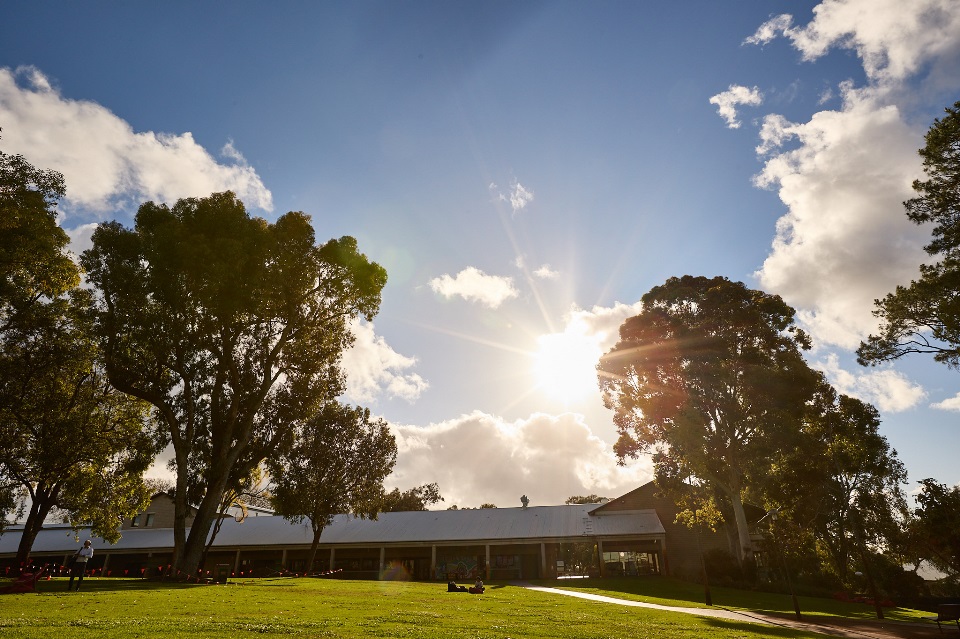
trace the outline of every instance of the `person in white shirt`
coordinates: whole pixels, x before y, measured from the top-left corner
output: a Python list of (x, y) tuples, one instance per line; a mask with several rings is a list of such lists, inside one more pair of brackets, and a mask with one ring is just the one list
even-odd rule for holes
[(80, 585), (82, 583), (88, 562), (93, 557), (94, 551), (92, 547), (92, 541), (89, 539), (84, 542), (82, 547), (78, 550), (74, 557), (74, 561), (71, 572), (67, 590), (71, 590), (73, 585), (75, 576), (77, 579), (76, 591), (79, 591)]

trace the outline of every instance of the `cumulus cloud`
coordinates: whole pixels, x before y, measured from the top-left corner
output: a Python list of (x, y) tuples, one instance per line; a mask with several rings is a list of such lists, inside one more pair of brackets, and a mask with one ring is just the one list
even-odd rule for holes
[[(955, 70), (960, 30), (960, 9), (954, 0), (912, 0), (908, 4), (898, 0), (825, 0), (814, 8), (814, 18), (808, 25), (793, 27), (790, 15), (776, 16), (762, 25), (753, 36), (746, 39), (745, 43), (764, 44), (781, 35), (787, 38), (806, 60), (815, 60), (836, 47), (853, 50), (863, 62), (864, 70), (871, 81), (886, 83), (902, 80), (917, 73), (928, 64), (939, 65), (945, 63)], [(934, 68), (931, 73), (938, 75), (946, 69)]]
[(520, 496), (526, 494), (534, 506), (561, 504), (572, 495), (594, 494), (616, 497), (652, 479), (650, 461), (641, 461), (624, 467), (618, 466), (609, 444), (594, 435), (582, 416), (570, 413), (559, 415), (534, 414), (525, 419), (508, 422), (499, 417), (476, 411), (450, 420), (424, 427), (392, 425), (398, 444), (398, 463), (387, 483), (403, 490), (426, 483), (437, 482), (445, 501), (433, 507), (445, 508), (451, 505), (474, 507), (486, 502), (502, 507), (520, 506)]
[(891, 369), (884, 369), (853, 373), (842, 368), (837, 355), (831, 354), (811, 365), (823, 372), (838, 392), (857, 398), (874, 405), (883, 412), (901, 412), (914, 407), (926, 398), (927, 394), (921, 386), (910, 381), (905, 375)]
[(41, 71), (31, 67), (15, 69), (0, 68), (0, 120), (3, 124), (3, 145), (5, 152), (22, 154), (35, 166), (54, 169), (63, 173), (68, 191), (63, 207), (67, 214), (78, 207), (100, 214), (119, 208), (133, 207), (145, 200), (172, 202), (181, 197), (205, 196), (212, 192), (232, 190), (249, 206), (272, 211), (272, 195), (230, 140), (223, 148), (220, 161), (198, 144), (189, 132), (178, 134), (134, 131), (128, 123), (97, 103), (63, 97)]
[(930, 405), (931, 408), (947, 411), (960, 412), (960, 393), (958, 395)]
[[(925, 255), (922, 247), (929, 232), (908, 221), (901, 203), (912, 195), (911, 182), (922, 173), (916, 149), (922, 133), (904, 122), (896, 105), (880, 106), (848, 87), (843, 110), (818, 112), (807, 124), (794, 124), (777, 115), (767, 117), (761, 131), (760, 153), (779, 151), (770, 155), (756, 181), (758, 186), (776, 189), (789, 211), (778, 220), (771, 252), (756, 275), (763, 289), (775, 292), (801, 311), (797, 314), (819, 342), (855, 348), (863, 336), (876, 329), (877, 321), (872, 315), (873, 301), (914, 276)], [(791, 139), (800, 142), (796, 149), (780, 150)]]
[(794, 25), (791, 16), (777, 16), (762, 25), (746, 43), (764, 44), (779, 36), (787, 38), (806, 60), (815, 60), (833, 49), (853, 50), (862, 62), (868, 82), (859, 87), (849, 80), (839, 85), (840, 109), (819, 111), (806, 122), (794, 123), (775, 113), (764, 117), (757, 151), (765, 163), (755, 182), (759, 187), (776, 188), (788, 211), (778, 222), (771, 253), (755, 275), (763, 288), (779, 294), (799, 310), (798, 317), (818, 343), (854, 349), (862, 338), (877, 328), (873, 301), (917, 276), (919, 265), (927, 258), (921, 247), (929, 238), (929, 230), (909, 223), (901, 203), (912, 196), (911, 181), (923, 175), (917, 149), (922, 146), (927, 122), (911, 123), (907, 114), (925, 90), (940, 96), (960, 72), (960, 4), (950, 0), (919, 0), (905, 4), (896, 0), (825, 0), (815, 7), (813, 19), (807, 25)]
[(727, 123), (728, 128), (735, 129), (740, 127), (741, 123), (737, 118), (737, 106), (742, 105), (756, 106), (762, 104), (763, 100), (762, 94), (757, 87), (750, 88), (737, 85), (731, 85), (728, 90), (711, 97), (709, 102), (718, 107), (718, 113)]
[(382, 336), (375, 335), (374, 324), (355, 319), (350, 328), (356, 340), (353, 346), (344, 353), (342, 364), (347, 376), (347, 385), (346, 398), (356, 403), (368, 404), (373, 403), (381, 396), (399, 398), (411, 402), (417, 399), (429, 385), (420, 375), (407, 371), (416, 364), (417, 359), (399, 354), (390, 347)]
[(619, 338), (619, 328), (626, 319), (638, 315), (642, 310), (642, 303), (638, 302), (631, 304), (616, 302), (610, 307), (595, 306), (588, 310), (575, 307), (567, 314), (565, 332), (575, 331), (595, 337), (600, 347), (605, 351), (613, 347)]
[(491, 308), (497, 308), (508, 299), (517, 297), (520, 293), (514, 286), (512, 278), (499, 276), (488, 275), (474, 267), (468, 267), (452, 277), (447, 273), (428, 282), (432, 290), (446, 298), (459, 297), (469, 301), (475, 301)]

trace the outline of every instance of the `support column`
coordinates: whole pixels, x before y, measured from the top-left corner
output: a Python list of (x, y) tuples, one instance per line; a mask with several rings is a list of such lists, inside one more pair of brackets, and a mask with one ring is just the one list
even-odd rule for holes
[[(335, 547), (331, 547), (330, 551), (329, 570), (335, 570)], [(308, 567), (308, 570), (312, 569), (312, 567)]]
[(429, 579), (432, 580), (436, 579), (437, 553), (437, 549), (436, 545), (432, 545), (431, 548), (430, 576)]
[(491, 565), (490, 544), (485, 544), (485, 580), (491, 580)]
[(280, 561), (281, 566), (284, 570), (286, 569), (287, 559), (287, 549), (283, 549), (281, 556), (281, 563)]
[(233, 574), (239, 576), (239, 568), (240, 564), (241, 552), (239, 548), (236, 552), (233, 570)]
[(378, 579), (382, 579), (384, 574), (385, 564), (385, 547), (381, 547), (380, 549), (379, 566)]
[(547, 579), (547, 571), (546, 550), (546, 546), (545, 542), (540, 542), (541, 566), (541, 570), (540, 579)]
[(101, 569), (101, 576), (106, 578), (109, 565), (110, 558), (111, 554), (104, 554), (104, 561), (103, 565)]
[(598, 538), (597, 541), (599, 572), (601, 578), (605, 576), (605, 564), (603, 556), (603, 549), (602, 540)]

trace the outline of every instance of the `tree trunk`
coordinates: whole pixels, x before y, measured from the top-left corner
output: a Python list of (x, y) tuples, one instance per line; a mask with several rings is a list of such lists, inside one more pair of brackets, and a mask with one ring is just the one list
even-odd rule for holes
[(741, 497), (739, 491), (732, 490), (729, 496), (731, 500), (737, 529), (739, 545), (738, 548), (738, 558), (741, 564), (741, 567), (752, 562), (754, 558), (754, 549), (752, 540), (750, 539), (749, 526), (745, 514)]
[[(220, 494), (213, 496), (214, 492), (222, 493), (222, 485), (219, 491), (213, 490), (209, 491), (198, 507), (196, 515), (191, 525), (184, 547), (181, 562), (182, 570), (189, 575), (195, 575), (201, 567), (200, 562), (206, 544), (207, 538), (217, 514), (220, 498)], [(225, 485), (225, 481), (219, 483)]]
[[(315, 559), (318, 549), (320, 539), (324, 527), (322, 526), (318, 527), (314, 525), (313, 529), (314, 531), (314, 535), (307, 562), (307, 572), (313, 572), (314, 568)], [(330, 565), (330, 569), (334, 568)]]
[(51, 509), (56, 498), (57, 489), (50, 491), (42, 490), (34, 494), (29, 512), (18, 547), (16, 562), (18, 570), (27, 563), (34, 543), (39, 532), (42, 528), (45, 520)]

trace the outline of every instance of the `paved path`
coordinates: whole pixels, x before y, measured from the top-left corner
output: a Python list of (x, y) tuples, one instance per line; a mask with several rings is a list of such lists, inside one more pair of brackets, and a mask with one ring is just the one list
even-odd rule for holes
[(537, 591), (575, 597), (600, 602), (628, 606), (649, 608), (666, 611), (745, 622), (772, 625), (851, 639), (924, 639), (941, 636), (935, 625), (914, 623), (835, 618), (824, 619), (820, 618), (816, 621), (799, 621), (793, 618), (778, 617), (751, 611), (736, 611), (720, 607), (702, 608), (693, 608), (670, 606), (622, 599), (606, 596), (554, 588), (536, 586), (526, 583), (519, 583), (523, 587)]

